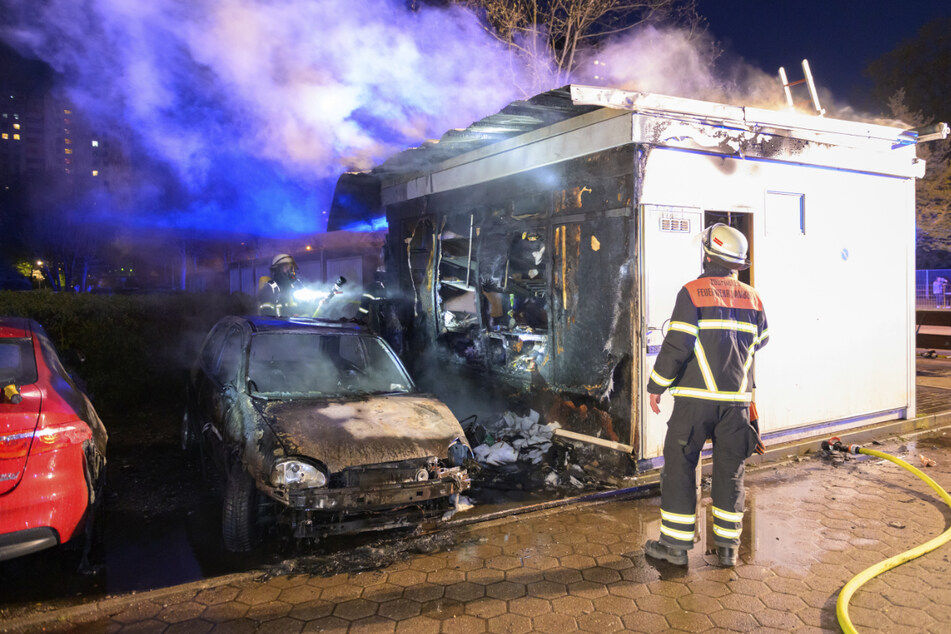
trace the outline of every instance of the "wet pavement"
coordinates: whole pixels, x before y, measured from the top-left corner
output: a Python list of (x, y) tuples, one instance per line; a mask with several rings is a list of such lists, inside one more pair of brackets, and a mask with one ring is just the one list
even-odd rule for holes
[[(685, 569), (644, 558), (642, 542), (659, 532), (659, 498), (612, 498), (520, 514), (460, 527), (430, 542), (435, 552), (400, 552), (389, 565), (367, 571), (333, 573), (302, 557), (293, 568), (220, 577), (159, 590), (105, 599), (91, 604), (9, 620), (0, 625), (2, 631), (161, 632), (241, 632), (362, 631), (400, 632), (735, 631), (838, 631), (834, 603), (843, 584), (866, 567), (933, 538), (948, 527), (951, 512), (920, 480), (889, 462), (863, 456), (847, 459), (815, 455), (755, 470), (747, 476), (748, 498), (739, 564), (732, 570), (716, 566), (708, 520)], [(951, 546), (945, 546), (872, 580), (854, 596), (849, 614), (860, 631), (946, 632), (951, 619)], [(951, 433), (936, 431), (915, 439), (898, 439), (875, 447), (920, 466), (921, 455), (936, 462), (926, 473), (946, 488), (951, 487)]]
[[(375, 631), (394, 632), (839, 631), (834, 604), (843, 584), (870, 565), (932, 539), (951, 525), (951, 511), (923, 482), (889, 462), (865, 457), (824, 456), (813, 452), (749, 469), (741, 561), (734, 570), (717, 567), (708, 516), (686, 569), (644, 558), (641, 545), (659, 532), (659, 499), (650, 488), (641, 497), (613, 495), (528, 512), (498, 511), (492, 520), (458, 525), (437, 535), (338, 544), (329, 554), (288, 558), (272, 552), (254, 561), (228, 558), (196, 542), (196, 536), (219, 533), (216, 518), (199, 513), (139, 523), (128, 517), (126, 547), (107, 552), (108, 583), (98, 593), (79, 586), (84, 603), (38, 597), (35, 611), (18, 610), (0, 622), (1, 632), (228, 632)], [(866, 583), (853, 598), (849, 614), (859, 631), (947, 632), (951, 616), (951, 545), (946, 545)], [(951, 363), (919, 359), (919, 416), (938, 427), (873, 446), (921, 467), (921, 455), (937, 464), (923, 470), (945, 488), (951, 488), (951, 420)], [(5, 575), (0, 581), (0, 596), (5, 604), (17, 592), (16, 581)]]

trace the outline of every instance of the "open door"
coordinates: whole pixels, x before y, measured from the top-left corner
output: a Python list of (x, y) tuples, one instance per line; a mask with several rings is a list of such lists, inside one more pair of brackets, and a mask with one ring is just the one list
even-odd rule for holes
[[(673, 398), (666, 391), (661, 399), (661, 415), (654, 414), (650, 409), (646, 383), (662, 344), (679, 289), (687, 282), (699, 276), (702, 271), (702, 259), (700, 235), (705, 228), (719, 222), (738, 228), (750, 241), (750, 255), (752, 255), (752, 215), (746, 212), (708, 211), (692, 208), (642, 205), (642, 244), (643, 259), (642, 292), (644, 310), (643, 363), (642, 367), (640, 423), (641, 427), (639, 455), (643, 460), (662, 456), (667, 423), (673, 406)], [(752, 269), (740, 273), (740, 280), (750, 284), (753, 278)]]
[[(704, 211), (704, 229), (718, 223), (722, 223), (737, 229), (746, 236), (749, 245), (748, 258), (752, 263), (754, 257), (753, 227), (752, 214), (748, 212), (724, 211)], [(739, 272), (738, 278), (740, 281), (752, 286), (755, 278), (753, 274), (753, 265), (749, 268)]]

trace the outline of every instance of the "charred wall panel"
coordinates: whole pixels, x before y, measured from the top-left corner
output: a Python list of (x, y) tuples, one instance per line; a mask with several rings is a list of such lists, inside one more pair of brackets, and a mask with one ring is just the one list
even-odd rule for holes
[[(634, 160), (633, 146), (624, 146), (494, 181), (466, 187), (389, 207), (390, 249), (402, 250), (401, 290), (415, 299), (414, 340), (440, 352), (446, 363), (476, 368), (492, 382), (513, 387), (520, 393), (548, 394), (535, 408), (555, 412), (565, 404), (574, 412), (601, 410), (597, 416), (561, 416), (559, 422), (574, 430), (627, 443), (631, 439), (630, 390), (632, 307)], [(408, 354), (421, 358), (427, 352), (415, 345)], [(433, 310), (428, 322), (419, 314), (427, 308)]]
[(600, 430), (584, 430), (625, 444), (631, 442), (630, 411), (630, 377), (632, 358), (633, 267), (628, 255), (631, 251), (632, 223), (629, 209), (618, 209), (615, 216), (606, 216), (556, 226), (554, 245), (555, 280), (553, 302), (553, 333), (552, 358), (555, 368), (553, 386), (556, 391), (578, 393), (591, 397), (599, 407), (608, 409), (615, 424)]
[(416, 362), (412, 351), (425, 349), (435, 336), (432, 319), (434, 309), (432, 268), (435, 261), (435, 231), (432, 217), (426, 214), (426, 199), (414, 199), (387, 209), (390, 230), (387, 236), (386, 259), (388, 274), (389, 293), (396, 303), (399, 322), (405, 330), (405, 348), (401, 355), (410, 364)]

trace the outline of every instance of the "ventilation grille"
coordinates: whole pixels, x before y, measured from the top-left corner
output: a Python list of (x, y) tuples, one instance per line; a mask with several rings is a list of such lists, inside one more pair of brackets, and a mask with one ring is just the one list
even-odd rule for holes
[(690, 220), (685, 218), (660, 218), (660, 230), (663, 232), (667, 232), (690, 233)]

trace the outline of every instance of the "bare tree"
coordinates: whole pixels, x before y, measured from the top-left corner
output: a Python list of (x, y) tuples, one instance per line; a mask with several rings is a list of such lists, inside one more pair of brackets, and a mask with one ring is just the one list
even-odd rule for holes
[(91, 266), (96, 263), (101, 247), (107, 240), (108, 231), (101, 227), (89, 225), (85, 217), (94, 206), (94, 199), (73, 183), (64, 184), (62, 180), (48, 174), (33, 184), (32, 204), (27, 223), (28, 247), (36, 261), (43, 261), (40, 269), (44, 270), (47, 281), (53, 290), (86, 289)]
[[(925, 160), (926, 172), (924, 178), (916, 180), (917, 254), (919, 268), (946, 268), (951, 260), (951, 139), (924, 143), (917, 148), (918, 157)], [(914, 111), (908, 106), (905, 88), (899, 88), (888, 100), (888, 108), (892, 116), (908, 125), (919, 127), (932, 123), (933, 117), (924, 115), (920, 110)]]
[[(873, 96), (886, 107), (889, 114), (911, 126), (918, 127), (936, 122), (948, 122), (951, 118), (951, 83), (936, 78), (946, 77), (951, 70), (951, 18), (943, 17), (924, 25), (915, 36), (906, 40), (868, 65), (865, 73), (873, 82)], [(923, 143), (917, 147), (918, 156), (926, 161), (926, 175), (916, 182), (917, 231), (918, 268), (945, 268), (951, 265), (951, 138)]]
[(582, 52), (598, 42), (648, 23), (669, 23), (695, 30), (703, 29), (703, 20), (696, 11), (695, 0), (456, 0), (461, 4), (480, 12), (485, 18), (487, 30), (497, 39), (514, 50), (518, 58), (530, 71), (533, 85), (521, 87), (526, 95), (535, 94), (541, 90), (566, 84), (578, 63)]

